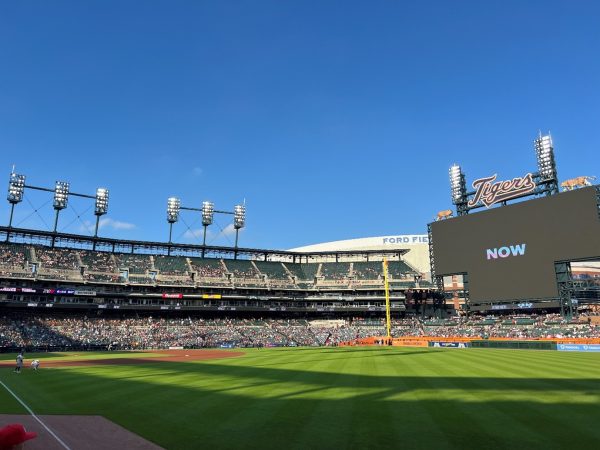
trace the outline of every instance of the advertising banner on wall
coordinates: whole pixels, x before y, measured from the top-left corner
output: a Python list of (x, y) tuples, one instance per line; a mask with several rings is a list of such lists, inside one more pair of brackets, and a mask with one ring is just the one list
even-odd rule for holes
[(443, 348), (465, 348), (470, 346), (470, 344), (469, 343), (461, 342), (444, 342), (432, 341), (428, 343), (430, 347)]
[(557, 344), (557, 351), (566, 351), (587, 352), (600, 352), (600, 344)]

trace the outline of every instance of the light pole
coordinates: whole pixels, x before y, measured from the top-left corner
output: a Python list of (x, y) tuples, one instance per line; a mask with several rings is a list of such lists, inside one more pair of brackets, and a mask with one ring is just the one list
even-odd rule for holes
[[(94, 236), (95, 240), (98, 236), (99, 222), (102, 215), (106, 214), (108, 210), (109, 194), (108, 189), (104, 188), (98, 188), (96, 192), (95, 205), (95, 210), (96, 220)], [(96, 241), (94, 240), (93, 246), (93, 250), (97, 249), (96, 248)]]
[(207, 233), (207, 227), (213, 223), (214, 213), (214, 203), (210, 201), (204, 201), (201, 208), (203, 229), (202, 258), (204, 258), (205, 254), (206, 237)]
[(552, 137), (550, 135), (542, 136), (541, 131), (539, 135), (535, 140), (534, 145), (538, 167), (539, 181), (548, 185), (547, 194), (558, 194), (558, 182), (556, 165), (555, 161)]
[[(21, 202), (23, 199), (25, 184), (25, 176), (17, 174), (12, 172), (10, 176), (9, 183), (7, 199), (11, 205), (10, 217), (8, 226), (9, 230), (12, 226), (12, 224), (14, 209), (16, 204)], [(10, 233), (7, 233), (6, 241), (8, 242), (10, 237)]]
[[(235, 243), (235, 247), (237, 250), (238, 246), (239, 230), (245, 226), (246, 214), (246, 209), (245, 205), (236, 205), (234, 208), (234, 227), (236, 231)], [(237, 251), (236, 254), (237, 256)]]
[(454, 163), (449, 170), (449, 176), (450, 180), (452, 201), (457, 207), (457, 215), (463, 215), (467, 213), (467, 194), (465, 177), (460, 166)]
[(55, 185), (53, 207), (56, 211), (53, 231), (54, 235), (52, 239), (52, 247), (54, 247), (58, 223), (59, 215), (60, 211), (66, 208), (68, 203), (68, 199), (70, 188), (70, 183), (63, 181), (56, 181)]
[(170, 197), (167, 201), (167, 220), (169, 224), (169, 239), (168, 243), (171, 244), (172, 242), (172, 230), (173, 224), (177, 222), (179, 218), (180, 208), (181, 210), (181, 204), (180, 199), (174, 197)]

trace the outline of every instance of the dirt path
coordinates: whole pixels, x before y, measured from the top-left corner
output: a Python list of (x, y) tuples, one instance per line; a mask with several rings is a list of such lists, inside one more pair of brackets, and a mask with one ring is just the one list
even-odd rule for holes
[[(132, 357), (116, 358), (111, 358), (111, 352), (106, 352), (106, 358), (101, 358), (89, 359), (84, 352), (76, 356), (70, 356), (68, 360), (40, 360), (40, 369), (51, 367), (95, 366), (96, 365), (134, 365), (161, 362), (184, 362), (204, 360), (228, 358), (241, 356), (245, 353), (239, 351), (221, 350), (214, 349), (210, 350), (198, 349), (191, 349), (189, 350), (160, 350), (148, 351), (146, 356), (143, 352), (132, 352)], [(12, 361), (1, 361), (0, 367), (14, 367), (15, 363)], [(26, 357), (23, 370), (29, 370), (28, 364), (32, 361)]]
[[(72, 450), (113, 450), (117, 449), (140, 450), (159, 450), (163, 448), (150, 442), (101, 416), (59, 415), (40, 415), (39, 418)], [(59, 443), (48, 431), (31, 416), (27, 415), (12, 415), (0, 414), (0, 427), (12, 423), (20, 423), (24, 425), (27, 431), (33, 431), (38, 434), (37, 438), (26, 442), (25, 446), (26, 450), (65, 450), (64, 446)]]

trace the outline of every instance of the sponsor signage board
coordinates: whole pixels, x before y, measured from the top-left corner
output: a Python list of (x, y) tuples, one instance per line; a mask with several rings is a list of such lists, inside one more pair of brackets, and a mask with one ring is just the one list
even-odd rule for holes
[(566, 351), (587, 352), (600, 352), (600, 344), (557, 344), (557, 351)]
[(96, 291), (90, 290), (75, 290), (73, 295), (90, 296), (96, 296)]
[(443, 342), (435, 341), (430, 341), (429, 344), (430, 347), (443, 348), (465, 348), (469, 346), (469, 343), (461, 342), (449, 342), (441, 341)]

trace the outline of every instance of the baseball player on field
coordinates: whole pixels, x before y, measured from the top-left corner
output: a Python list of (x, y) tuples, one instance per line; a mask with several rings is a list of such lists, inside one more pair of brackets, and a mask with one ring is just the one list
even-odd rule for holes
[(21, 369), (23, 365), (23, 357), (22, 352), (19, 352), (19, 353), (16, 358), (16, 367), (14, 371), (16, 373), (20, 373)]
[(37, 371), (38, 368), (40, 363), (39, 360), (36, 359), (31, 362), (31, 368), (35, 371)]

